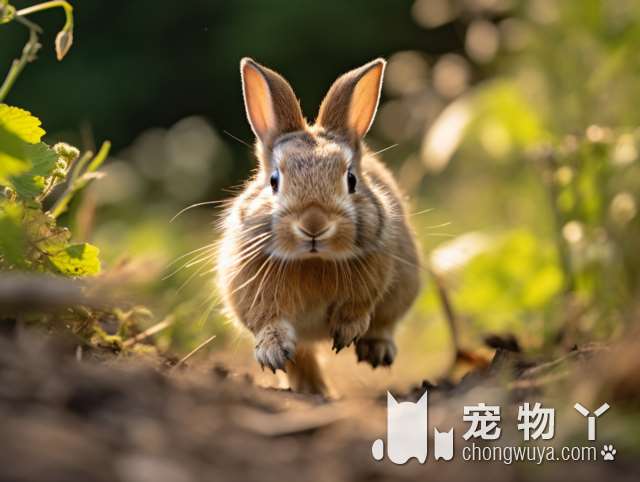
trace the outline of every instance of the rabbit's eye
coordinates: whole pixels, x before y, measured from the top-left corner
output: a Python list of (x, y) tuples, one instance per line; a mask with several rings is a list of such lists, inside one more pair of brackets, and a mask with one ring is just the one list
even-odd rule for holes
[(274, 193), (278, 192), (279, 182), (279, 171), (275, 170), (272, 174), (270, 178), (270, 184)]
[(347, 176), (348, 190), (350, 194), (354, 193), (357, 181), (356, 176), (349, 170), (347, 174)]

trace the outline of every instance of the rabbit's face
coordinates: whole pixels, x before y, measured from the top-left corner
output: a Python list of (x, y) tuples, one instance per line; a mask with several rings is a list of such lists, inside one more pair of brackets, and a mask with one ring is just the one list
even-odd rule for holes
[(367, 202), (363, 183), (358, 184), (358, 174), (353, 151), (346, 145), (333, 141), (322, 133), (300, 132), (284, 137), (275, 144), (271, 154), (270, 170), (265, 173), (266, 188), (271, 197), (272, 255), (286, 259), (317, 257), (329, 259), (344, 259), (357, 254), (358, 224), (362, 222), (362, 204)]
[(384, 59), (377, 59), (338, 77), (322, 102), (314, 127), (309, 127), (304, 119), (299, 104), (291, 87), (282, 76), (246, 57), (241, 62), (243, 91), (248, 120), (257, 138), (257, 153), (260, 160), (259, 174), (246, 195), (241, 217), (247, 216), (255, 226), (246, 228), (267, 230), (271, 232), (252, 231), (270, 239), (267, 244), (270, 255), (284, 259), (322, 258), (341, 259), (357, 256), (379, 241), (384, 227), (384, 193), (362, 176), (360, 168), (362, 140), (372, 123), (377, 109), (385, 64)]

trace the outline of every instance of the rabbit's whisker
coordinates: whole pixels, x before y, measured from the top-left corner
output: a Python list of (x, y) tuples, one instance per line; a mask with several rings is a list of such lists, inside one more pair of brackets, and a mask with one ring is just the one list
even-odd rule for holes
[(198, 258), (195, 260), (189, 261), (177, 268), (167, 275), (160, 279), (163, 281), (166, 281), (175, 275), (179, 272), (186, 268), (188, 268), (195, 264), (197, 264), (207, 259), (212, 259), (215, 255), (215, 248), (210, 248), (210, 252), (208, 252), (204, 257)]
[(241, 232), (237, 234), (241, 237), (246, 233), (251, 232), (257, 229), (262, 228), (267, 228), (269, 224), (265, 222), (266, 223), (260, 223), (244, 229), (242, 232)]
[(246, 242), (250, 242), (259, 238), (263, 236), (272, 234), (268, 231), (255, 233), (255, 231), (265, 227), (261, 225), (259, 226), (255, 226), (251, 228), (246, 229), (241, 233), (238, 234), (238, 242), (242, 245), (246, 243)]
[(246, 247), (247, 245), (256, 241), (259, 241), (268, 236), (272, 236), (270, 232), (264, 232), (266, 233), (257, 234), (252, 236), (248, 236), (247, 235), (245, 239), (242, 239), (242, 236), (239, 236), (240, 243), (239, 243), (241, 247)]
[[(363, 261), (363, 268), (368, 275), (369, 276), (368, 280), (370, 284), (373, 284), (375, 279), (376, 279), (375, 275), (371, 270), (366, 262)], [(373, 295), (371, 298), (373, 299)]]
[(239, 268), (243, 268), (245, 265), (244, 261), (248, 261), (259, 255), (264, 245), (261, 245), (256, 247), (252, 250), (242, 254), (243, 255), (239, 256), (237, 260), (234, 260), (234, 265), (238, 265), (242, 264), (243, 265)]
[(195, 203), (186, 207), (181, 210), (170, 219), (169, 223), (171, 223), (181, 215), (191, 209), (202, 206), (208, 205), (228, 203), (232, 202), (232, 200), (227, 199), (225, 200), (218, 200), (210, 201)]
[(369, 155), (371, 156), (375, 156), (394, 148), (398, 146), (400, 144), (396, 143), (389, 146), (379, 150)]
[(410, 213), (409, 216), (410, 217), (416, 216), (418, 215), (425, 214), (431, 212), (435, 210), (435, 208), (428, 208), (414, 213)]
[(257, 251), (250, 256), (238, 261), (243, 263), (242, 265), (235, 268), (231, 272), (231, 276), (228, 281), (231, 282), (235, 279), (237, 275), (241, 272), (253, 261), (260, 256), (260, 250)]
[(371, 289), (371, 285), (375, 278), (372, 274), (365, 260), (361, 258), (355, 258), (355, 262), (357, 263), (356, 268), (359, 273), (361, 269), (363, 273), (365, 289), (367, 290), (367, 294), (370, 301), (374, 302), (374, 297)]
[(207, 271), (205, 271), (199, 274), (199, 278), (200, 277), (210, 276), (211, 274), (216, 272), (216, 266), (214, 265)]
[(217, 243), (210, 243), (210, 244), (200, 247), (180, 256), (175, 259), (165, 267), (165, 270), (169, 268), (175, 264), (179, 261), (191, 255), (202, 251), (208, 249), (213, 249), (216, 247)]
[(266, 258), (269, 262), (269, 264), (261, 279), (261, 280), (256, 290), (256, 292), (252, 302), (250, 306), (249, 310), (250, 312), (253, 308), (257, 300), (259, 295), (262, 296), (262, 289), (264, 282), (266, 279), (272, 268), (275, 264), (271, 258)]
[(224, 133), (233, 139), (251, 149), (252, 147), (250, 144), (236, 136), (232, 134), (228, 131), (227, 130), (223, 130), (223, 134)]
[(358, 258), (355, 258), (353, 263), (351, 263), (354, 272), (357, 276), (366, 292), (366, 296), (369, 301), (373, 301), (371, 290), (368, 281), (368, 277), (361, 270), (359, 266), (359, 262)]
[(228, 274), (230, 275), (227, 281), (229, 284), (251, 263), (260, 256), (261, 252), (261, 247), (258, 247), (255, 252), (249, 254), (238, 260), (235, 264), (237, 265), (241, 263), (243, 264), (234, 267)]
[(418, 263), (414, 263), (401, 257), (394, 255), (389, 253), (389, 255), (395, 259), (408, 265), (409, 266), (417, 268), (429, 274), (431, 274), (431, 270), (426, 266), (421, 265), (423, 264)]
[(275, 276), (275, 280), (274, 297), (277, 309), (279, 310), (279, 300), (278, 295), (281, 282), (284, 280), (284, 276), (286, 272), (288, 261), (279, 258), (277, 259), (278, 267)]
[(212, 292), (207, 296), (206, 296), (202, 302), (198, 305), (198, 311), (208, 304), (209, 302), (211, 305), (211, 311), (222, 303), (222, 299), (220, 297), (216, 292)]
[(207, 266), (207, 264), (204, 264), (196, 271), (180, 286), (176, 292), (176, 293), (180, 293), (188, 284), (204, 270)]
[(262, 271), (271, 259), (270, 257), (267, 257), (255, 274), (248, 280), (243, 283), (232, 291), (231, 294), (233, 294), (242, 289), (250, 284), (260, 275)]
[(449, 233), (425, 233), (424, 235), (428, 237), (438, 237), (455, 238), (456, 236), (455, 234)]
[[(206, 261), (211, 260), (217, 255), (217, 243), (213, 243), (211, 244), (197, 249), (178, 258), (171, 263), (168, 267), (171, 266), (181, 259), (204, 250), (208, 250), (204, 256), (200, 256), (187, 262), (161, 279), (165, 281), (184, 269), (187, 269)], [(244, 259), (245, 255), (262, 241), (266, 237), (270, 236), (270, 233), (264, 233), (249, 239), (245, 245), (241, 244), (242, 250), (238, 254), (242, 257), (238, 260), (240, 262)], [(262, 249), (260, 245), (257, 249)]]
[(242, 262), (245, 258), (254, 254), (262, 250), (262, 249), (267, 243), (270, 239), (270, 237), (266, 237), (261, 239), (260, 239), (255, 242), (245, 246), (237, 253), (237, 259), (234, 260), (234, 264), (238, 264)]
[(449, 226), (453, 223), (451, 222), (445, 222), (443, 223), (435, 225), (427, 226), (423, 229), (435, 229), (443, 227)]
[(210, 303), (209, 307), (205, 310), (203, 314), (199, 317), (198, 322), (201, 328), (205, 323), (209, 318), (211, 314), (211, 313), (217, 305), (219, 303)]
[(212, 259), (216, 256), (217, 252), (213, 251), (215, 252), (208, 253), (203, 256), (200, 257), (190, 261), (183, 265), (183, 268), (190, 268), (207, 260)]

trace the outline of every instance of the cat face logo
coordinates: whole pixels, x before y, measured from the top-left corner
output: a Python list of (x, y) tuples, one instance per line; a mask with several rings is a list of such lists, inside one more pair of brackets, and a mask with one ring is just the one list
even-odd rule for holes
[(453, 459), (453, 428), (446, 432), (439, 432), (437, 428), (434, 428), (434, 456), (436, 461), (442, 459), (447, 461)]
[[(387, 456), (394, 464), (403, 464), (414, 457), (421, 463), (425, 463), (428, 452), (428, 439), (427, 435), (428, 421), (427, 390), (416, 403), (408, 402), (397, 402), (391, 393), (387, 392)], [(372, 449), (373, 457), (377, 460), (381, 460), (384, 455), (384, 442), (379, 439), (374, 442)]]
[[(427, 390), (423, 394), (417, 402), (404, 402), (398, 403), (394, 397), (387, 391), (387, 455), (390, 461), (396, 464), (404, 464), (412, 458), (416, 458), (420, 464), (426, 461), (428, 453), (428, 415)], [(446, 432), (439, 432), (436, 428), (434, 432), (435, 452), (436, 459), (452, 460), (453, 455), (453, 428)], [(375, 460), (381, 460), (384, 456), (384, 443), (382, 439), (377, 439), (372, 446), (372, 454)]]

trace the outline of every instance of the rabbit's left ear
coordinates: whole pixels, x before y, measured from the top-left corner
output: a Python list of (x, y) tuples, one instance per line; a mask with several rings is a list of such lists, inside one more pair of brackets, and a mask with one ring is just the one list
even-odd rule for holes
[(353, 141), (357, 141), (364, 137), (373, 122), (378, 105), (386, 61), (379, 58), (343, 75), (336, 80), (322, 102), (316, 123), (320, 125), (329, 131), (333, 131), (348, 137)]
[(262, 144), (268, 147), (279, 136), (286, 133), (304, 129), (305, 124), (299, 104), (291, 87), (283, 77), (274, 71), (257, 63), (252, 58), (244, 57), (240, 63), (244, 99), (247, 116), (253, 131)]

